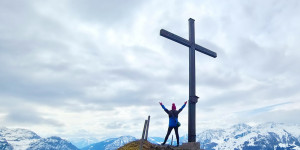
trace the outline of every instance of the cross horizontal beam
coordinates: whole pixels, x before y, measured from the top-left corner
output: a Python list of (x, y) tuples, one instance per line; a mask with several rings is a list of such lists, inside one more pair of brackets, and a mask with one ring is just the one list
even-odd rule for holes
[[(160, 30), (160, 35), (171, 40), (186, 46), (189, 47), (191, 47), (191, 43), (187, 40), (168, 31), (163, 29)], [(214, 52), (199, 45), (195, 44), (195, 50), (196, 50), (209, 56), (216, 58), (217, 56), (218, 55)]]

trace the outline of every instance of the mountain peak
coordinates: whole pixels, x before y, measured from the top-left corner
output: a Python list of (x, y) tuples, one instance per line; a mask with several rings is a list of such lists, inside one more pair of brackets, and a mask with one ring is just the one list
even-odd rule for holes
[(0, 149), (10, 150), (15, 149), (19, 150), (34, 149), (55, 149), (74, 150), (78, 150), (76, 147), (69, 142), (60, 138), (61, 137), (54, 136), (47, 138), (42, 138), (35, 133), (35, 132), (25, 129), (18, 128), (16, 129), (1, 128), (0, 131)]
[(4, 138), (8, 141), (19, 141), (27, 139), (32, 139), (30, 140), (36, 139), (40, 139), (41, 137), (36, 134), (36, 133), (26, 129), (22, 129), (18, 128), (14, 129), (2, 128), (0, 130), (0, 136), (2, 137), (6, 137)]
[(29, 148), (27, 149), (55, 149), (60, 150), (58, 149), (71, 150), (77, 150), (79, 149), (66, 140), (59, 138), (61, 137), (54, 136), (52, 136), (48, 138), (43, 138), (35, 142), (31, 143)]
[(240, 123), (235, 125), (234, 125), (230, 128), (234, 128), (238, 130), (249, 129), (253, 128), (252, 127), (244, 123)]
[(108, 150), (113, 150), (118, 148), (132, 141), (135, 141), (136, 139), (135, 137), (131, 136), (120, 136), (122, 137), (115, 138), (111, 138), (104, 141), (93, 144), (90, 145), (83, 148), (81, 149), (84, 150), (97, 150), (101, 149)]

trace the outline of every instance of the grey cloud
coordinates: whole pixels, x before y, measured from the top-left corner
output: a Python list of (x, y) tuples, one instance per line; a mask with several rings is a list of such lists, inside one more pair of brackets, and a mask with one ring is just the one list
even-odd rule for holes
[(4, 120), (9, 123), (12, 124), (30, 125), (45, 124), (59, 127), (63, 126), (63, 124), (53, 119), (46, 118), (41, 116), (42, 115), (32, 109), (30, 110), (26, 108), (25, 108), (23, 109), (16, 109), (12, 110), (6, 115)]
[[(13, 2), (7, 3), (6, 1), (2, 1), (2, 11), (6, 11), (0, 17), (2, 23), (0, 30), (1, 35), (0, 48), (0, 58), (1, 65), (0, 69), (1, 73), (1, 84), (0, 88), (3, 95), (14, 95), (17, 97), (25, 97), (25, 99), (36, 100), (38, 102), (42, 99), (52, 99), (51, 103), (56, 100), (58, 95), (64, 97), (65, 94), (76, 95), (76, 89), (70, 89), (69, 84), (63, 83), (65, 81), (53, 81), (53, 77), (49, 76), (44, 76), (40, 79), (36, 79), (31, 76), (45, 73), (53, 71), (53, 74), (61, 74), (61, 72), (69, 69), (69, 63), (61, 61), (63, 56), (67, 50), (66, 46), (61, 41), (50, 39), (54, 36), (61, 36), (62, 27), (57, 23), (49, 18), (44, 18), (34, 10), (33, 3), (20, 1), (15, 3)], [(48, 63), (37, 55), (44, 52), (48, 52), (48, 54), (52, 54), (56, 53), (55, 63), (52, 62)], [(11, 8), (7, 10), (6, 8)]]
[(34, 101), (38, 103), (44, 103), (51, 104), (55, 103), (62, 104), (60, 101), (61, 98), (69, 98), (71, 95), (76, 96), (80, 91), (72, 86), (71, 84), (64, 81), (56, 81), (50, 82), (45, 78), (46, 81), (31, 79), (26, 77), (26, 75), (10, 73), (6, 72), (5, 74), (0, 75), (1, 77), (1, 85), (0, 87), (2, 96), (3, 95), (13, 95), (16, 97), (22, 98), (26, 99), (30, 101)]
[(237, 112), (238, 115), (245, 116), (255, 116), (259, 114), (262, 114), (263, 113), (272, 111), (275, 107), (284, 105), (294, 103), (292, 102), (284, 102), (286, 103), (281, 103), (273, 105), (266, 106), (250, 110), (245, 111)]
[(108, 129), (115, 129), (122, 128), (124, 125), (122, 123), (118, 122), (113, 122), (106, 125), (107, 130)]
[(273, 104), (273, 99), (281, 99), (281, 100), (286, 102), (286, 100), (290, 97), (296, 96), (298, 93), (298, 86), (285, 87), (283, 88), (279, 85), (273, 84), (269, 84), (271, 85), (263, 85), (247, 90), (229, 90), (225, 93), (214, 96), (202, 102), (205, 106), (205, 107), (212, 108), (224, 107), (226, 104), (226, 107), (231, 107), (234, 105), (239, 105), (240, 107), (247, 106), (258, 103), (262, 101), (267, 101), (271, 104)]
[[(168, 92), (168, 87), (174, 85), (185, 85), (187, 82), (186, 73), (180, 74), (176, 73), (184, 66), (176, 62), (176, 58), (174, 58), (174, 63), (178, 64), (178, 67), (165, 66), (163, 62), (161, 63), (163, 69), (171, 69), (170, 75), (163, 78), (153, 77), (145, 72), (156, 72), (151, 69), (157, 69), (157, 66), (145, 66), (144, 70), (139, 68), (131, 69), (124, 61), (121, 55), (125, 54), (114, 55), (114, 62), (105, 60), (105, 55), (101, 57), (96, 51), (96, 55), (101, 62), (108, 65), (103, 71), (96, 71), (81, 69), (77, 69), (76, 65), (81, 62), (75, 61), (80, 57), (72, 55), (71, 50), (67, 47), (65, 43), (47, 38), (48, 35), (74, 39), (69, 34), (70, 31), (65, 29), (56, 22), (50, 18), (44, 18), (35, 14), (36, 18), (23, 23), (28, 26), (27, 32), (37, 31), (36, 35), (29, 37), (27, 41), (23, 41), (19, 44), (8, 45), (9, 41), (3, 41), (1, 49), (3, 50), (3, 65), (2, 72), (7, 72), (3, 74), (2, 87), (2, 94), (14, 95), (20, 97), (24, 97), (28, 101), (33, 101), (40, 103), (55, 105), (59, 105), (64, 104), (64, 98), (72, 98), (81, 99), (84, 103), (88, 101), (97, 104), (101, 107), (103, 102), (108, 106), (117, 104), (128, 105), (135, 103), (139, 105), (152, 102), (146, 96), (155, 93), (162, 94)], [(125, 89), (116, 89), (119, 91), (117, 95), (108, 100), (98, 99), (91, 99), (85, 96), (81, 89), (83, 87), (88, 87), (92, 85), (104, 86), (110, 82), (116, 82), (123, 79), (128, 78), (134, 83), (138, 81), (141, 82), (138, 91), (129, 91)], [(139, 60), (156, 61), (159, 57), (143, 47), (132, 47), (138, 57), (144, 57)], [(48, 62), (39, 59), (39, 54), (44, 52), (52, 57)], [(87, 44), (83, 47), (89, 48), (88, 53), (99, 48), (90, 42), (81, 44)], [(40, 73), (46, 72), (42, 79), (35, 79), (30, 78), (30, 74)], [(30, 28), (30, 23), (37, 23), (34, 28)], [(56, 79), (50, 74), (56, 74), (61, 77)], [(119, 103), (118, 101), (125, 98), (124, 102)], [(96, 57), (86, 55), (90, 58), (96, 59)], [(148, 56), (154, 60), (147, 60)], [(53, 21), (48, 24), (47, 20)], [(183, 49), (183, 53), (186, 53), (187, 51)], [(14, 64), (13, 60), (18, 60)], [(82, 79), (86, 83), (81, 83)], [(173, 52), (169, 54), (178, 54)], [(93, 63), (99, 63), (98, 60)], [(21, 53), (26, 55), (18, 55)], [(53, 25), (47, 28), (52, 23)], [(42, 35), (47, 35), (46, 38)], [(37, 20), (42, 19), (42, 21)]]
[(83, 0), (79, 0), (81, 1), (68, 1), (68, 6), (72, 13), (78, 16), (83, 20), (85, 20), (91, 22), (98, 22), (104, 24), (111, 25), (118, 22), (122, 21), (131, 17), (137, 13), (138, 7), (141, 7), (142, 1), (135, 0), (133, 1), (127, 1), (125, 2), (117, 0), (104, 1), (100, 1), (94, 0), (87, 2)]
[(260, 113), (256, 115), (247, 116), (239, 117), (239, 120), (243, 122), (251, 121), (262, 122), (272, 122), (270, 121), (276, 122), (293, 123), (299, 123), (300, 120), (298, 118), (300, 117), (293, 117), (300, 115), (300, 110), (275, 110), (277, 111), (273, 111), (262, 113)]
[(277, 76), (283, 74), (287, 72), (294, 73), (299, 72), (295, 68), (300, 64), (296, 62), (299, 55), (299, 53), (292, 51), (290, 51), (294, 54), (289, 56), (285, 53), (290, 53), (287, 49), (287, 47), (278, 46), (274, 45), (274, 47), (263, 47), (259, 45), (255, 42), (249, 39), (239, 39), (237, 46), (237, 52), (233, 57), (235, 64), (239, 66), (239, 69), (243, 71), (252, 75), (257, 76), (268, 78), (268, 76), (272, 77)]
[(211, 72), (199, 71), (199, 75), (197, 79), (197, 85), (199, 85), (205, 87), (210, 87), (218, 89), (221, 89), (233, 87), (239, 83), (243, 81), (242, 80), (238, 73), (234, 71), (227, 71), (230, 69), (222, 69), (216, 68), (216, 70), (215, 72)]

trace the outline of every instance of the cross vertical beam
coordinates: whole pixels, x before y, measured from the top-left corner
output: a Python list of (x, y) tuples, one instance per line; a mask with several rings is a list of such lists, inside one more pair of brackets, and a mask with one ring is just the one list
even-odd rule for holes
[(215, 58), (217, 57), (217, 54), (214, 52), (201, 46), (196, 44), (195, 41), (195, 36), (194, 19), (190, 18), (189, 21), (189, 40), (187, 40), (181, 37), (163, 29), (160, 30), (160, 35), (171, 40), (183, 45), (189, 47), (189, 97), (188, 124), (188, 142), (196, 142), (196, 103), (198, 102), (198, 98), (196, 95), (196, 90), (195, 69), (195, 50), (212, 57)]
[(195, 136), (196, 138), (196, 119), (195, 115), (196, 109), (196, 102), (195, 104), (192, 100), (196, 95), (196, 88), (195, 81), (196, 83), (195, 74), (195, 34), (194, 21), (191, 17), (189, 20), (189, 40), (190, 44), (189, 51), (189, 97), (188, 122), (188, 142), (194, 142), (196, 141)]

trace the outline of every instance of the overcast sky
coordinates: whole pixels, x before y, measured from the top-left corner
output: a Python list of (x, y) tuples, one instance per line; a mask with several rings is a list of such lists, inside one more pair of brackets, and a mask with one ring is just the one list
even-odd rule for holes
[[(68, 0), (34, 1), (0, 0), (0, 126), (26, 128), (34, 131), (43, 136), (57, 135), (64, 138), (83, 137), (94, 137), (100, 139), (124, 135), (141, 136), (144, 120), (151, 115), (149, 136), (165, 136), (168, 124), (168, 118), (157, 102), (162, 101), (169, 110), (172, 103), (176, 103), (178, 109), (188, 98), (188, 48), (160, 36), (159, 32), (162, 28), (188, 39), (188, 18), (195, 19), (195, 38), (196, 43), (216, 52), (219, 56), (215, 59), (196, 51), (196, 93), (200, 98), (197, 104), (197, 130), (224, 127), (243, 122), (253, 124), (269, 121), (300, 124), (300, 62), (300, 18), (300, 0), (263, 0), (241, 1), (237, 0), (219, 1), (196, 1), (152, 0), (148, 1), (134, 0), (130, 1)], [(179, 120), (182, 124), (180, 135), (187, 134), (188, 106), (179, 115)]]

